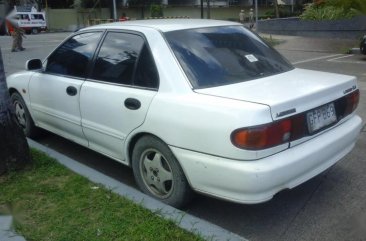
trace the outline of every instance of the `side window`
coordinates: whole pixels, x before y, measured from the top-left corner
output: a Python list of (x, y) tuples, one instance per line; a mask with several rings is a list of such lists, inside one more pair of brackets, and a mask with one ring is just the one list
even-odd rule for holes
[(159, 78), (158, 74), (153, 57), (148, 48), (146, 44), (145, 44), (142, 50), (137, 64), (134, 82), (134, 85), (142, 87), (153, 88), (158, 88), (159, 84)]
[(41, 14), (31, 14), (31, 19), (38, 20), (44, 20), (43, 15)]
[(89, 63), (92, 58), (97, 45), (102, 33), (100, 32), (95, 32), (93, 33), (86, 33), (75, 36), (69, 39), (53, 52), (47, 60), (45, 71), (49, 73), (79, 77), (85, 78), (87, 75), (87, 68)]
[(142, 37), (137, 35), (124, 33), (109, 32), (106, 37), (102, 45), (97, 57), (93, 71), (92, 78), (98, 80), (115, 83), (122, 84), (131, 85), (134, 69), (134, 67), (142, 48), (144, 44), (144, 41)]

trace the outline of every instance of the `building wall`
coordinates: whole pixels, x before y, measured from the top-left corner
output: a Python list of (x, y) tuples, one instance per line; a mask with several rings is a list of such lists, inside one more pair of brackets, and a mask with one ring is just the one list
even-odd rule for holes
[[(110, 10), (106, 8), (92, 10), (88, 9), (82, 11), (78, 11), (74, 9), (49, 9), (46, 10), (46, 14), (48, 29), (52, 31), (72, 31), (89, 25), (92, 19), (92, 24), (105, 22), (110, 19)], [(251, 7), (250, 5), (248, 6), (216, 7), (210, 8), (211, 19), (238, 21), (241, 8), (248, 14)], [(200, 7), (188, 6), (173, 7), (168, 6), (163, 9), (164, 17), (169, 18), (179, 17), (200, 18), (201, 16), (201, 12)], [(119, 8), (117, 12), (117, 16), (121, 16), (124, 12), (131, 20), (142, 19), (142, 10), (138, 8)], [(150, 16), (150, 12), (149, 8), (144, 8), (144, 18), (148, 18)], [(261, 9), (258, 16), (261, 16), (268, 9)], [(204, 8), (204, 18), (207, 18), (207, 8)]]
[(353, 38), (358, 39), (366, 33), (366, 16), (358, 16), (351, 19), (337, 20), (302, 20), (298, 18), (286, 18), (278, 19), (262, 20), (258, 21), (257, 31), (262, 33), (273, 34), (277, 34), (299, 36), (321, 37), (332, 38)]

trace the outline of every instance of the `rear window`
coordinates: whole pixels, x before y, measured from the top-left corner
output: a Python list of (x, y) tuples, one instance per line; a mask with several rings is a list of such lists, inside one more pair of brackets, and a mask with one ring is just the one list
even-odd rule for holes
[(247, 81), (288, 71), (294, 69), (289, 62), (282, 57), (279, 53), (269, 46), (260, 38), (242, 26), (225, 26), (174, 31), (165, 33), (166, 38), (191, 83), (194, 88), (204, 88), (230, 84)]

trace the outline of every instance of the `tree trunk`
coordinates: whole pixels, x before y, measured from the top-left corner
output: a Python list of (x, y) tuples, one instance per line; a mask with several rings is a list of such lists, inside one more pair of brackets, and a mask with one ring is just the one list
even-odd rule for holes
[(273, 0), (274, 4), (275, 12), (276, 19), (277, 18), (281, 17), (279, 15), (279, 13), (278, 0)]
[(7, 87), (5, 74), (4, 69), (2, 54), (0, 48), (0, 175), (10, 170), (16, 170), (24, 168), (27, 164), (31, 163), (31, 161), (28, 144), (22, 129), (18, 123), (15, 116), (12, 104), (11, 103), (9, 93)]

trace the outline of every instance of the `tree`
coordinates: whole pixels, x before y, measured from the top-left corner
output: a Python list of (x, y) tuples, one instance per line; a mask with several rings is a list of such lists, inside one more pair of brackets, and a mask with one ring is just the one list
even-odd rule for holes
[(349, 19), (358, 15), (366, 15), (366, 0), (315, 0), (310, 4), (306, 4), (304, 13), (300, 17), (307, 20), (332, 20), (345, 19)]
[(328, 3), (327, 4), (335, 6), (342, 8), (346, 11), (354, 11), (359, 14), (364, 15), (366, 15), (366, 1), (364, 0), (329, 0), (324, 2)]
[(141, 10), (141, 18), (145, 18), (145, 14), (144, 12), (145, 8), (151, 5), (152, 4), (156, 4), (160, 5), (161, 4), (161, 0), (128, 0), (128, 4), (130, 7), (134, 7), (142, 9)]
[(10, 170), (16, 170), (24, 168), (27, 164), (31, 163), (31, 161), (28, 144), (22, 129), (18, 123), (15, 114), (10, 98), (9, 93), (7, 87), (5, 74), (4, 69), (2, 54), (0, 48), (0, 175)]
[(279, 18), (279, 13), (278, 0), (273, 0), (275, 13), (275, 17), (278, 18)]
[(150, 9), (150, 13), (151, 17), (163, 17), (163, 9), (162, 5), (155, 4), (151, 4)]

